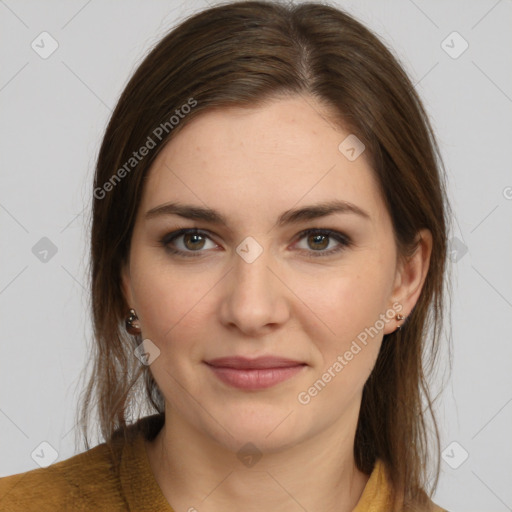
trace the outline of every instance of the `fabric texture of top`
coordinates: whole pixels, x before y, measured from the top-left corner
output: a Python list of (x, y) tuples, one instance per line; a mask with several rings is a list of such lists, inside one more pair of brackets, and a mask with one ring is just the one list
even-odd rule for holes
[[(162, 492), (152, 472), (145, 445), (144, 438), (153, 439), (164, 424), (164, 414), (155, 414), (139, 419), (135, 424), (141, 429), (128, 441), (121, 435), (114, 439), (113, 451), (104, 443), (77, 455), (44, 468), (39, 468), (13, 475), (0, 478), (0, 512), (86, 511), (135, 512), (174, 512)], [(354, 512), (390, 512), (390, 488), (386, 475), (384, 464), (378, 459)], [(427, 512), (447, 512), (432, 503), (432, 508)], [(127, 428), (133, 433), (134, 424)]]

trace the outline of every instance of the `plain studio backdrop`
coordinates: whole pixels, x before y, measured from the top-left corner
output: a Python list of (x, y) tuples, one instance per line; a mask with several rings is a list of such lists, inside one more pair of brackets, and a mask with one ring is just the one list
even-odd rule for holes
[[(0, 314), (1, 337), (0, 366), (0, 477), (39, 467), (35, 454), (43, 448), (59, 462), (75, 454), (73, 422), (79, 390), (78, 379), (84, 365), (91, 336), (86, 269), (88, 254), (87, 218), (90, 211), (94, 164), (106, 123), (126, 82), (147, 52), (178, 20), (215, 2), (167, 0), (135, 1), (30, 1), (0, 0), (0, 145)], [(512, 358), (512, 172), (511, 168), (512, 124), (512, 4), (511, 0), (449, 1), (405, 0), (391, 1), (340, 1), (336, 3), (380, 35), (406, 68), (425, 104), (437, 134), (448, 175), (449, 195), (456, 217), (451, 238), (454, 287), (452, 322), (454, 364), (451, 378), (437, 402), (443, 448), (442, 473), (435, 501), (453, 512), (512, 511), (512, 374), (510, 370)]]

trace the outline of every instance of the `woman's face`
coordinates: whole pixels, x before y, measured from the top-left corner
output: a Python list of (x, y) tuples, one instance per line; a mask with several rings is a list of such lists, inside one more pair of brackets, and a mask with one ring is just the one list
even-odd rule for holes
[[(253, 109), (224, 109), (204, 114), (191, 121), (160, 153), (149, 173), (134, 228), (129, 263), (122, 274), (126, 302), (138, 312), (143, 338), (152, 341), (150, 369), (166, 401), (166, 408), (191, 427), (235, 451), (249, 441), (262, 450), (271, 451), (307, 440), (329, 428), (353, 436), (364, 385), (376, 361), (383, 335), (396, 330), (395, 312), (408, 315), (419, 295), (426, 271), (420, 260), (406, 272), (398, 264), (391, 222), (364, 152), (354, 160), (362, 146), (326, 120), (325, 110), (311, 97), (295, 96)], [(278, 370), (231, 369), (208, 365), (213, 359), (238, 356), (251, 359), (266, 355), (296, 361), (296, 366)], [(309, 215), (308, 210), (335, 201), (348, 203), (352, 208), (322, 216)], [(172, 212), (171, 203), (202, 214), (190, 219)], [(174, 231), (195, 228), (199, 234), (182, 234), (171, 240)], [(303, 231), (313, 228), (319, 231), (303, 235)]]

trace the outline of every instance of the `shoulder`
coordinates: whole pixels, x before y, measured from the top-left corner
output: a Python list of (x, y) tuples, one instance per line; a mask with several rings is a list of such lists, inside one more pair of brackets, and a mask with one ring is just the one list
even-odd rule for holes
[(404, 492), (397, 491), (396, 503), (393, 503), (393, 488), (388, 468), (382, 459), (377, 459), (372, 472), (364, 490), (359, 503), (353, 512), (365, 512), (370, 510), (373, 512), (388, 512), (391, 510), (396, 510), (402, 512), (448, 512), (448, 511), (434, 503), (426, 492), (421, 489), (414, 498), (404, 499)]
[(135, 424), (120, 428), (113, 434), (111, 440), (70, 458), (53, 464), (46, 468), (40, 468), (21, 473), (0, 478), (0, 512), (69, 512), (99, 512), (106, 511), (113, 512), (145, 509), (146, 503), (160, 503), (158, 510), (171, 511), (151, 471), (145, 448), (145, 439), (151, 440), (163, 425), (166, 417), (162, 414), (157, 414), (139, 419)]
[(123, 503), (118, 472), (117, 453), (115, 447), (110, 448), (107, 444), (103, 443), (89, 450), (62, 461), (53, 464), (46, 468), (40, 468), (9, 476), (0, 478), (0, 511), (5, 512), (31, 511), (90, 510), (127, 510), (116, 505)]

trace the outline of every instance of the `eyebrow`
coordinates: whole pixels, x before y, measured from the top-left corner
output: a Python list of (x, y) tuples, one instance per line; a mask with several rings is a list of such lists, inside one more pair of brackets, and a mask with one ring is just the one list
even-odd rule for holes
[[(288, 210), (281, 214), (277, 221), (277, 226), (282, 226), (323, 217), (337, 213), (354, 214), (359, 216), (367, 220), (371, 220), (370, 214), (350, 202), (339, 200), (333, 200), (312, 205), (301, 208)], [(145, 218), (149, 219), (165, 215), (177, 215), (184, 218), (203, 221), (228, 227), (227, 218), (222, 214), (214, 209), (192, 205), (176, 203), (167, 203), (151, 209), (145, 213)]]

